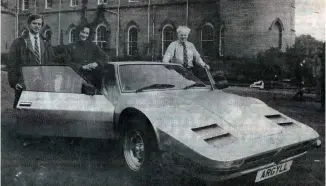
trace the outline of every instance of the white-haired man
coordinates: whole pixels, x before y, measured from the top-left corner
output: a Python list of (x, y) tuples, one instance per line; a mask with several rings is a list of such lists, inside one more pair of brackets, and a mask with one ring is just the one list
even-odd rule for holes
[(191, 30), (188, 27), (184, 26), (180, 26), (177, 28), (178, 40), (171, 43), (167, 49), (163, 58), (163, 63), (169, 63), (169, 62), (182, 64), (187, 69), (192, 71), (194, 66), (194, 62), (204, 68), (211, 68), (205, 63), (204, 63), (195, 47), (191, 42), (187, 41), (188, 37), (189, 34)]

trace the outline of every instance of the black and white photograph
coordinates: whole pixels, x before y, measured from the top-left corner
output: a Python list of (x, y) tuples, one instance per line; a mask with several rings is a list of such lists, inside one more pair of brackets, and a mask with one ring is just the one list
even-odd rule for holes
[(1, 185), (8, 186), (217, 186), (325, 186), (325, 0), (5, 0), (1, 1)]

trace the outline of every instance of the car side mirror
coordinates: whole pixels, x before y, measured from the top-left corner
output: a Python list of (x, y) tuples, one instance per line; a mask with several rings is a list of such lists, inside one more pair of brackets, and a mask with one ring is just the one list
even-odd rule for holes
[(224, 80), (216, 82), (215, 87), (218, 89), (224, 89), (229, 87), (229, 84), (227, 80)]
[(223, 72), (219, 71), (217, 73), (216, 71), (213, 75), (215, 83), (215, 88), (218, 89), (224, 89), (230, 86), (229, 85), (229, 84)]
[(81, 90), (83, 94), (90, 95), (92, 96), (96, 94), (96, 90), (95, 86), (92, 85), (88, 83), (83, 83), (82, 86), (82, 90)]

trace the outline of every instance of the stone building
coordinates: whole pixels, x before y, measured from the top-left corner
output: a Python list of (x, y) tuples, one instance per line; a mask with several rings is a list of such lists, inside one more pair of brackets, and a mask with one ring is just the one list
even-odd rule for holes
[[(92, 39), (111, 56), (117, 56), (124, 59), (128, 58), (154, 60), (160, 59), (170, 42), (176, 39), (176, 28), (180, 25), (188, 25), (192, 30), (188, 39), (193, 42), (205, 61), (212, 63), (225, 56), (234, 56), (238, 57), (253, 56), (260, 51), (273, 47), (277, 47), (284, 51), (288, 47), (293, 45), (295, 37), (294, 21), (295, 11), (295, 0), (175, 0), (49, 0), (19, 0), (18, 23), (18, 32), (22, 31), (28, 15), (35, 12), (42, 14), (45, 19), (45, 28), (53, 33), (51, 41), (53, 46), (75, 42), (77, 37), (76, 27), (82, 20), (84, 14), (87, 22), (91, 23), (94, 30)], [(2, 36), (9, 33), (10, 37), (2, 38), (2, 52), (6, 51), (3, 47), (3, 40), (7, 42), (13, 39), (15, 24), (6, 24), (15, 21), (15, 14), (8, 14), (2, 11), (2, 29), (5, 23), (7, 27), (2, 30)], [(87, 11), (82, 11), (85, 6)]]
[(11, 43), (16, 37), (16, 26), (17, 28), (16, 22), (17, 22), (16, 18), (15, 5), (14, 3), (10, 1), (6, 2), (1, 1), (1, 53), (7, 53), (11, 44)]

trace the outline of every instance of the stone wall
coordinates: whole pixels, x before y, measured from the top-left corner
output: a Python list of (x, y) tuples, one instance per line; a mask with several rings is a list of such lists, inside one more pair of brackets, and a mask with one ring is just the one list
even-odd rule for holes
[(278, 47), (278, 33), (272, 24), (275, 20), (279, 20), (282, 24), (282, 45), (281, 49), (285, 52), (286, 47), (291, 47), (294, 43), (295, 36), (294, 19), (295, 13), (294, 0), (285, 0), (281, 1), (275, 0), (264, 1), (258, 0), (248, 0), (244, 1), (238, 0), (221, 0), (221, 7), (220, 14), (226, 28), (226, 35), (225, 39), (226, 45), (226, 55), (233, 55), (238, 57), (243, 56), (251, 56), (256, 54), (260, 51), (265, 50), (271, 47)]
[(15, 34), (16, 20), (15, 14), (11, 11), (7, 10), (2, 7), (1, 12), (1, 53), (7, 53), (12, 42), (15, 38)]

